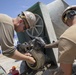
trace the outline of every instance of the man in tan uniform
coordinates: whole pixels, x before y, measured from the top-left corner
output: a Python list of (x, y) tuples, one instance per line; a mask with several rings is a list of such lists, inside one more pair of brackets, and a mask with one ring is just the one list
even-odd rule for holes
[(17, 49), (16, 51), (16, 47), (15, 49), (13, 40), (14, 34), (14, 30), (17, 32), (22, 32), (26, 29), (30, 28), (30, 26), (35, 24), (36, 18), (34, 14), (28, 11), (24, 11), (26, 12), (23, 12), (15, 18), (12, 18), (7, 15), (3, 14), (0, 14), (0, 43), (2, 50), (3, 55), (4, 55), (11, 58), (19, 60), (23, 60), (29, 62), (30, 64), (34, 64), (35, 62), (34, 58), (30, 56), (32, 55), (28, 53), (26, 54), (22, 54), (19, 52), (18, 51)]
[(55, 70), (51, 70), (49, 75), (72, 75), (72, 66), (74, 61), (76, 57), (76, 5), (72, 5), (74, 6), (69, 6), (69, 7), (65, 9), (62, 15), (62, 21), (68, 26), (70, 27), (60, 36), (59, 42), (58, 40), (56, 43), (52, 44), (46, 45), (46, 47), (52, 47), (50, 46), (54, 47), (57, 47), (58, 46), (59, 53), (59, 57), (58, 62), (60, 63), (60, 67), (58, 71), (57, 69)]

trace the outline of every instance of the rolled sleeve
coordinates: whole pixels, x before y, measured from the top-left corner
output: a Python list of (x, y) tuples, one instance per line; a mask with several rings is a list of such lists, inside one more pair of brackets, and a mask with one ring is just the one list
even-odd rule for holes
[(8, 57), (12, 57), (13, 56), (16, 49), (17, 48), (10, 48), (12, 49), (3, 50), (3, 55), (7, 56)]

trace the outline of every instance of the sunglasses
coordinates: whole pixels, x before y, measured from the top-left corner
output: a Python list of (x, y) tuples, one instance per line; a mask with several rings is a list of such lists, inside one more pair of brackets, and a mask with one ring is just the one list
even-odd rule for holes
[(23, 21), (24, 25), (24, 28), (23, 29), (25, 30), (29, 28), (30, 28), (28, 21), (27, 22), (26, 17), (24, 13), (22, 11), (22, 13), (18, 15)]

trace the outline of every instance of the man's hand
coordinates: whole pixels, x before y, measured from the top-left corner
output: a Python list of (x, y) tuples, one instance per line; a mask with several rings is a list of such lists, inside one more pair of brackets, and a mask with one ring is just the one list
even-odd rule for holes
[(30, 53), (25, 53), (25, 54), (27, 57), (26, 63), (27, 62), (31, 64), (35, 64), (36, 61), (35, 60)]
[(35, 39), (41, 47), (45, 47), (45, 43), (46, 44), (44, 40), (40, 37), (35, 37)]

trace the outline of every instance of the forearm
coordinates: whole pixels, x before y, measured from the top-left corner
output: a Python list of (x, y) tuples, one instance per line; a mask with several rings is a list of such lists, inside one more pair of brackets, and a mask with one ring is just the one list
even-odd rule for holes
[(57, 48), (58, 46), (59, 41), (49, 44), (47, 44), (46, 43), (45, 48)]
[(11, 58), (19, 60), (23, 60), (27, 61), (28, 59), (28, 57), (16, 50), (15, 51), (14, 53), (12, 57), (11, 55)]
[(18, 52), (16, 49), (14, 53), (12, 57), (11, 55), (11, 58), (19, 60), (23, 60), (31, 64), (34, 64), (36, 62), (34, 58), (30, 56), (32, 55), (28, 53), (27, 54), (23, 54), (19, 52)]

